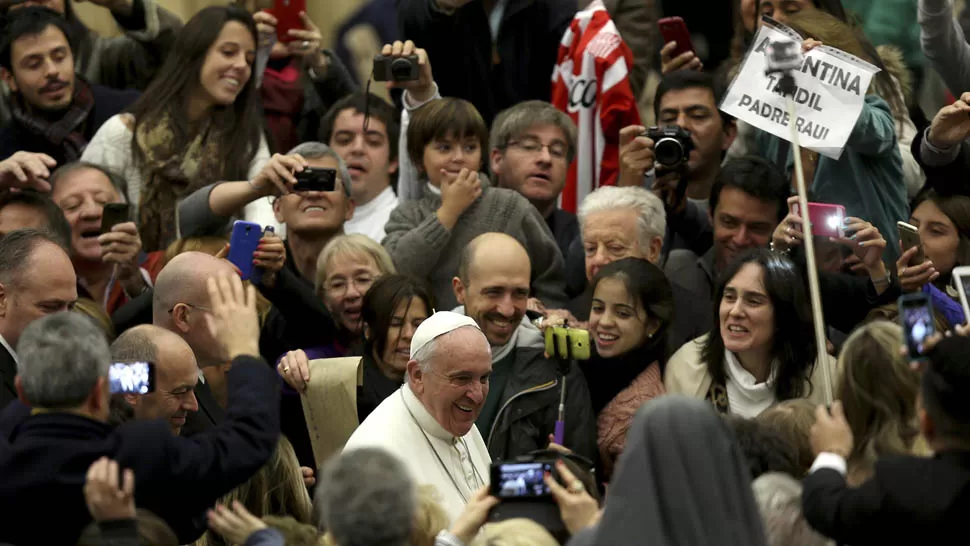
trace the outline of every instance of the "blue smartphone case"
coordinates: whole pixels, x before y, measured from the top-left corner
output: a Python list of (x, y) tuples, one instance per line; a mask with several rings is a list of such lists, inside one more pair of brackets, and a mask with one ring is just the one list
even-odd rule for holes
[(263, 235), (261, 226), (257, 223), (239, 220), (234, 222), (230, 242), (230, 250), (227, 259), (239, 269), (243, 280), (248, 280), (252, 277), (254, 269), (253, 262), (253, 255)]

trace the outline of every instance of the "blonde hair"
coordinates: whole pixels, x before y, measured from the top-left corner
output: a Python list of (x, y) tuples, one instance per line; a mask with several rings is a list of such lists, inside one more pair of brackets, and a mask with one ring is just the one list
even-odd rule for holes
[(778, 433), (795, 449), (797, 466), (803, 475), (807, 475), (815, 458), (810, 439), (811, 428), (815, 422), (816, 405), (804, 398), (786, 400), (770, 407), (756, 417), (755, 421)]
[(331, 239), (321, 251), (316, 262), (317, 270), (315, 282), (315, 286), (318, 296), (322, 296), (325, 290), (324, 285), (327, 277), (328, 267), (336, 257), (373, 261), (382, 275), (393, 274), (396, 270), (392, 260), (385, 249), (378, 243), (369, 237), (361, 234), (343, 234)]
[[(219, 503), (229, 506), (234, 501), (240, 501), (254, 516), (261, 518), (268, 516), (290, 516), (297, 522), (303, 524), (315, 524), (311, 499), (304, 483), (301, 469), (292, 445), (285, 436), (281, 436), (276, 449), (265, 465), (249, 479), (220, 499)], [(219, 544), (212, 531), (208, 531), (196, 542), (196, 546), (207, 546)]]
[[(190, 237), (178, 239), (168, 246), (165, 251), (164, 262), (166, 264), (172, 260), (175, 256), (187, 252), (200, 252), (214, 256), (224, 249), (225, 245), (229, 242), (226, 238), (215, 236), (201, 236), (199, 237)], [(257, 289), (256, 296), (257, 300), (256, 305), (261, 326), (264, 324), (269, 314), (272, 305)], [(244, 281), (245, 285), (250, 281)]]
[(298, 521), (292, 517), (267, 516), (262, 518), (263, 522), (268, 526), (280, 532), (283, 536), (283, 543), (287, 546), (315, 546), (325, 544), (321, 535), (315, 525), (306, 524)]
[(534, 521), (523, 518), (516, 518), (497, 523), (485, 525), (469, 546), (559, 546), (559, 542), (544, 528)]
[(435, 538), (439, 532), (448, 528), (449, 518), (438, 502), (438, 496), (434, 486), (424, 485), (418, 487), (417, 496), (417, 507), (414, 518), (414, 523), (408, 546), (434, 546)]
[(86, 316), (92, 320), (98, 328), (102, 330), (106, 337), (109, 343), (115, 339), (116, 335), (113, 322), (110, 317), (101, 306), (98, 305), (94, 300), (87, 298), (78, 298), (71, 309), (71, 311)]
[(839, 377), (836, 393), (844, 408), (847, 419), (855, 440), (853, 452), (849, 459), (850, 466), (856, 466), (862, 473), (868, 473), (877, 458), (895, 454), (910, 454), (919, 433), (916, 404), (920, 381), (918, 373), (910, 367), (906, 359), (899, 351), (903, 332), (899, 325), (884, 321), (876, 321), (858, 328), (846, 341), (838, 361)]

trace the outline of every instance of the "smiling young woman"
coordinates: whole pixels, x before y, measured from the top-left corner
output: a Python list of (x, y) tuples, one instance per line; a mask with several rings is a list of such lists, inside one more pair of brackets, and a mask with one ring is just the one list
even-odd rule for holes
[[(804, 279), (788, 256), (763, 249), (755, 249), (740, 255), (722, 272), (715, 299), (715, 327), (710, 333), (684, 345), (668, 362), (664, 382), (669, 392), (707, 399), (719, 412), (753, 418), (776, 402), (798, 398), (807, 398), (816, 403), (823, 403), (823, 371), (817, 361), (810, 305)], [(822, 356), (834, 362), (828, 354)]]

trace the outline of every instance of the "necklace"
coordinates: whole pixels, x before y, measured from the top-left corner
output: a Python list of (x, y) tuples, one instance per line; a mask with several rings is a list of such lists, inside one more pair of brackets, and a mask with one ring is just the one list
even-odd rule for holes
[[(454, 478), (428, 437), (426, 433), (418, 422), (414, 414), (408, 405), (402, 390), (400, 394), (402, 401), (412, 420), (421, 432), (429, 448), (435, 456), (441, 468), (446, 474), (466, 506), (469, 500), (463, 492), (456, 479)], [(476, 487), (484, 483), (475, 465), (470, 451), (463, 438), (456, 438), (456, 440), (461, 442), (469, 459), (476, 481)]]

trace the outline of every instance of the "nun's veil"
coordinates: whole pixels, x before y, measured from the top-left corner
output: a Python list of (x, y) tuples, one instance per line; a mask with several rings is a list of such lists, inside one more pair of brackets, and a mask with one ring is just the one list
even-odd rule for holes
[(618, 470), (608, 489), (605, 512), (599, 526), (592, 534), (595, 546), (609, 546), (641, 544), (651, 546), (767, 546), (760, 514), (752, 493), (750, 475), (733, 433), (709, 403), (696, 399), (670, 395), (649, 402), (638, 411), (629, 432)]

